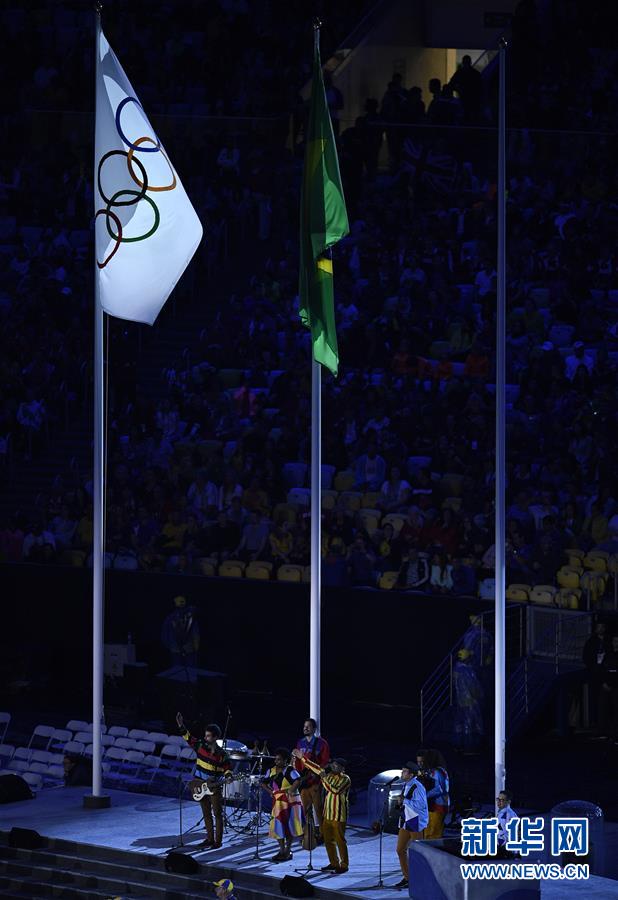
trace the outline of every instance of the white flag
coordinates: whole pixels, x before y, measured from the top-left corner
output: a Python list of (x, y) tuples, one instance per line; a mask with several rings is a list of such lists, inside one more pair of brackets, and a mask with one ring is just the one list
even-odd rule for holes
[(95, 161), (95, 242), (100, 301), (105, 312), (120, 318), (152, 324), (192, 257), (202, 237), (202, 226), (177, 175), (118, 60), (101, 30), (97, 55)]

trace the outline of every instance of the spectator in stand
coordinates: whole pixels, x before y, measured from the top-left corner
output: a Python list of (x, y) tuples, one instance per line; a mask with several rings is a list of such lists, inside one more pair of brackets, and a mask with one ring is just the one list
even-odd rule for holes
[(380, 497), (377, 502), (377, 506), (386, 513), (399, 511), (409, 503), (409, 494), (411, 487), (408, 481), (401, 478), (401, 473), (399, 468), (395, 466), (391, 470), (389, 478), (382, 484), (380, 492)]
[(54, 535), (49, 531), (45, 529), (41, 523), (37, 521), (25, 535), (22, 546), (22, 558), (29, 562), (38, 562), (49, 561), (49, 552), (44, 550), (45, 546), (50, 547), (55, 551), (56, 547)]
[(583, 342), (577, 340), (573, 345), (573, 350), (571, 354), (566, 357), (564, 364), (564, 372), (567, 379), (572, 382), (582, 366), (591, 376), (594, 369), (594, 357), (590, 353), (586, 351)]
[(476, 596), (477, 590), (477, 582), (475, 570), (471, 563), (470, 558), (461, 559), (461, 557), (455, 556), (452, 563), (451, 577), (452, 581), (452, 592), (458, 596)]
[(348, 552), (348, 568), (351, 586), (375, 586), (376, 580), (376, 558), (372, 551), (367, 548), (365, 539), (358, 534)]
[(425, 554), (420, 554), (417, 548), (411, 546), (407, 551), (403, 551), (402, 562), (397, 581), (397, 585), (403, 589), (408, 590), (419, 590), (428, 583), (429, 577), (429, 566)]
[(262, 559), (267, 544), (269, 533), (269, 527), (267, 523), (261, 519), (257, 512), (251, 512), (249, 516), (249, 520), (242, 530), (242, 537), (234, 553), (234, 557), (247, 561)]
[(477, 124), (481, 119), (481, 115), (483, 88), (481, 73), (473, 67), (470, 55), (466, 54), (461, 58), (461, 63), (449, 83), (450, 88), (456, 92), (463, 106), (463, 121), (467, 124)]
[(355, 461), (355, 490), (364, 491), (379, 491), (384, 483), (386, 471), (386, 463), (382, 456), (378, 455), (376, 443), (373, 443), (368, 446), (366, 453), (361, 454)]
[(291, 533), (288, 521), (283, 521), (280, 525), (276, 526), (269, 534), (270, 557), (275, 565), (286, 564), (291, 562), (290, 558), (293, 547), (293, 534)]
[(431, 566), (430, 589), (435, 593), (439, 593), (444, 594), (449, 593), (453, 590), (452, 566), (448, 561), (448, 556), (444, 553), (436, 553), (433, 557)]

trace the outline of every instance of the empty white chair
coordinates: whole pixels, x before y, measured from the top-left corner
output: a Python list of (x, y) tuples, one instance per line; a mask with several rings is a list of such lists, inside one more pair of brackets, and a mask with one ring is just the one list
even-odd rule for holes
[(36, 792), (41, 790), (43, 786), (43, 779), (41, 775), (25, 771), (22, 776), (32, 790)]
[(36, 749), (47, 749), (55, 730), (54, 726), (42, 725), (38, 725), (34, 729), (27, 746)]
[(136, 740), (144, 740), (148, 739), (148, 731), (141, 729), (131, 729), (128, 733), (127, 737)]
[(150, 740), (137, 740), (135, 749), (142, 752), (146, 754), (154, 754), (155, 748), (155, 743)]
[(172, 744), (178, 746), (182, 748), (186, 746), (186, 742), (181, 735), (168, 735), (165, 742), (168, 745)]
[(116, 738), (112, 735), (108, 734), (101, 734), (101, 742), (103, 747), (107, 747), (114, 746)]
[(74, 740), (82, 743), (87, 744), (92, 742), (92, 732), (83, 730), (76, 733), (74, 737)]
[(64, 753), (52, 753), (49, 762), (50, 766), (54, 765), (58, 765), (63, 766)]
[(80, 720), (70, 720), (65, 727), (73, 733), (81, 731), (85, 731), (89, 729), (89, 726), (87, 722)]
[(148, 740), (153, 741), (157, 745), (163, 745), (168, 743), (168, 735), (164, 733), (160, 732), (150, 732), (147, 737)]
[(0, 743), (3, 743), (11, 720), (11, 714), (7, 712), (0, 712)]
[(108, 734), (114, 736), (115, 738), (122, 737), (128, 737), (128, 728), (124, 726), (111, 726), (109, 729)]
[(122, 749), (127, 750), (132, 750), (136, 749), (136, 745), (137, 741), (131, 738), (125, 737), (121, 737), (115, 739), (115, 746)]
[(73, 732), (67, 729), (55, 729), (52, 735), (51, 740), (49, 745), (51, 750), (59, 750), (63, 749), (67, 742), (71, 741), (73, 736)]
[(64, 747), (64, 753), (68, 753), (78, 755), (84, 754), (85, 748), (85, 744), (79, 741), (71, 740), (66, 743)]
[(53, 754), (46, 750), (34, 750), (30, 758), (30, 763), (42, 763), (49, 766)]
[(13, 758), (15, 751), (15, 746), (13, 745), (1, 743), (0, 746), (0, 768), (4, 767)]
[(180, 755), (181, 749), (177, 744), (167, 744), (162, 748), (160, 756), (161, 760), (161, 765), (167, 768), (175, 768)]
[(32, 773), (39, 774), (44, 777), (48, 770), (48, 763), (34, 762), (30, 764), (28, 771)]
[(64, 769), (62, 765), (50, 765), (48, 768), (48, 776), (50, 780), (57, 781), (64, 781)]
[(21, 759), (17, 759), (13, 758), (9, 763), (7, 767), (8, 770), (21, 773), (28, 771), (29, 767), (28, 761)]
[(33, 752), (30, 748), (22, 747), (16, 747), (13, 758), (16, 760), (20, 760), (24, 761), (28, 763), (30, 760)]

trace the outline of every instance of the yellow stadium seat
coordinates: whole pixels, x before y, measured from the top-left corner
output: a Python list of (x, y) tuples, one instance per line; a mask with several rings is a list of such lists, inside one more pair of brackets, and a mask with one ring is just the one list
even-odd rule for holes
[(380, 492), (371, 491), (373, 492), (366, 492), (362, 495), (361, 504), (361, 508), (375, 508), (381, 496)]
[(538, 605), (547, 605), (551, 606), (555, 605), (556, 588), (551, 585), (535, 585), (530, 594), (530, 603)]
[(592, 550), (583, 558), (583, 565), (588, 569), (598, 572), (607, 572), (608, 566), (609, 553), (602, 551), (596, 551)]
[(561, 588), (556, 595), (556, 603), (560, 608), (577, 610), (579, 608), (581, 595), (581, 589), (577, 588), (578, 589)]
[(330, 510), (334, 509), (337, 503), (338, 497), (338, 492), (334, 490), (323, 490), (321, 494), (321, 502), (323, 510)]
[(257, 561), (250, 562), (245, 570), (245, 577), (250, 579), (259, 580), (269, 580), (273, 564)]
[(514, 584), (508, 586), (506, 592), (506, 600), (513, 602), (529, 602), (529, 591), (528, 586), (522, 585)]
[(295, 507), (290, 504), (281, 502), (275, 505), (273, 512), (273, 520), (278, 523), (286, 521), (293, 525), (296, 523), (297, 513)]
[(607, 574), (596, 571), (588, 570), (580, 577), (580, 586), (584, 592), (586, 597), (586, 608), (593, 608), (598, 604), (605, 591), (607, 578)]
[(60, 557), (60, 562), (65, 565), (76, 567), (82, 567), (85, 561), (86, 555), (84, 551), (71, 549), (68, 549), (63, 551)]
[(557, 581), (560, 588), (571, 589), (575, 589), (579, 587), (580, 581), (580, 575), (583, 573), (581, 569), (568, 566), (563, 566), (557, 573)]
[(355, 475), (353, 471), (349, 470), (342, 470), (337, 472), (334, 478), (333, 487), (337, 492), (348, 491), (353, 489), (355, 481)]
[(399, 572), (395, 571), (385, 571), (380, 577), (378, 583), (379, 588), (386, 590), (391, 590), (395, 585), (397, 581)]
[(242, 577), (245, 569), (245, 562), (238, 560), (227, 560), (221, 564), (218, 572), (219, 576), (226, 577), (233, 577), (238, 578)]
[(584, 551), (577, 548), (569, 548), (564, 551), (567, 556), (569, 560), (569, 565), (574, 567), (583, 566), (583, 560), (586, 555)]
[(200, 574), (210, 577), (214, 576), (216, 573), (217, 561), (211, 558), (201, 557), (195, 560), (196, 568)]
[(394, 530), (395, 535), (398, 535), (402, 528), (405, 522), (405, 518), (401, 515), (396, 513), (390, 513), (383, 517), (381, 524), (383, 528), (387, 524), (391, 524)]
[(441, 479), (440, 484), (440, 488), (443, 495), (448, 497), (452, 496), (459, 497), (462, 492), (464, 476), (459, 473), (445, 473)]
[(339, 497), (339, 503), (341, 508), (352, 511), (360, 510), (361, 504), (362, 494), (359, 492), (349, 490), (347, 491), (341, 491)]
[(297, 583), (301, 582), (303, 574), (303, 567), (299, 565), (285, 564), (279, 567), (277, 571), (277, 581), (297, 582)]

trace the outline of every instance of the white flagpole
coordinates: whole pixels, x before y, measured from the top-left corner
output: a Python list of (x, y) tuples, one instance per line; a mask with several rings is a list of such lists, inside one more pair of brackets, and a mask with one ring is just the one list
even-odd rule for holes
[(506, 540), (505, 517), (506, 461), (505, 417), (506, 291), (506, 180), (505, 71), (506, 42), (501, 38), (499, 50), (498, 146), (498, 161), (497, 280), (496, 363), (496, 444), (495, 513), (495, 662), (494, 745), (495, 797), (505, 788), (506, 715), (505, 620), (505, 546)]
[[(99, 282), (95, 259), (94, 282), (94, 429), (93, 488), (93, 628), (92, 635), (93, 667), (92, 720), (93, 724), (92, 793), (84, 798), (84, 806), (99, 808), (110, 805), (110, 797), (102, 794), (102, 740), (101, 727), (103, 719), (103, 651), (104, 601), (103, 591), (104, 531), (104, 370), (104, 315), (99, 296)], [(101, 24), (101, 4), (96, 8), (95, 119), (96, 125), (96, 104)]]
[(311, 436), (311, 534), (310, 599), (310, 716), (320, 725), (321, 687), (321, 366), (312, 356)]

